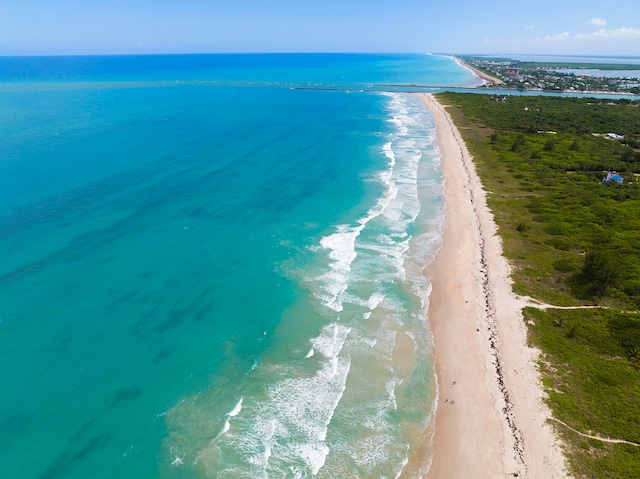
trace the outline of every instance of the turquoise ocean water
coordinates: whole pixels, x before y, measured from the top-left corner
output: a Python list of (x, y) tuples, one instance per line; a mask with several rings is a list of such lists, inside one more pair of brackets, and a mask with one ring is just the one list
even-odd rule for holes
[(443, 222), (442, 178), (431, 116), (415, 95), (374, 91), (396, 84), (469, 85), (478, 81), (448, 57), (414, 55), (197, 55), (189, 56), (0, 58), (0, 478), (261, 478), (414, 477), (430, 463), (429, 453), (412, 462), (418, 437), (428, 438), (437, 394), (426, 314), (430, 286), (422, 271), (438, 249)]

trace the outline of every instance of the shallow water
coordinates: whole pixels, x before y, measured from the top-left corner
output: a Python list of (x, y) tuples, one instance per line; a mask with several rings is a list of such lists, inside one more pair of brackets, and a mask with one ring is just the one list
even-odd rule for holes
[[(429, 427), (436, 394), (426, 313), (430, 285), (421, 272), (438, 249), (443, 225), (442, 181), (431, 116), (413, 95), (301, 90), (266, 85), (266, 78), (293, 76), (300, 58), (279, 59), (272, 65), (246, 63), (229, 73), (190, 59), (170, 57), (131, 67), (108, 58), (62, 60), (35, 60), (22, 75), (0, 85), (2, 151), (0, 185), (0, 353), (3, 380), (0, 390), (0, 461), (4, 477), (397, 477), (421, 432)], [(470, 84), (470, 74), (445, 57), (363, 57), (355, 64), (311, 61), (292, 82), (311, 82), (314, 69), (323, 71), (317, 82), (338, 83), (347, 70), (349, 83), (387, 81), (382, 66), (403, 78), (437, 74), (436, 80)]]

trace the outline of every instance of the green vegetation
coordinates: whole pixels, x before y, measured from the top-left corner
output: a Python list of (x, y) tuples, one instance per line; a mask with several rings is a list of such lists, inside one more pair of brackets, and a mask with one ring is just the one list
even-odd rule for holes
[[(551, 310), (544, 312), (528, 308), (524, 316), (533, 324), (530, 328), (531, 340), (546, 353), (546, 361), (540, 365), (549, 395), (549, 402), (556, 418), (581, 432), (640, 443), (640, 319), (638, 315), (605, 310)], [(620, 478), (640, 478), (640, 448), (623, 444), (613, 444), (585, 438), (559, 425), (558, 430), (569, 447), (570, 461), (577, 477)]]
[(531, 68), (535, 67), (542, 68), (551, 68), (558, 69), (562, 68), (577, 69), (589, 69), (621, 71), (636, 71), (640, 70), (640, 65), (636, 64), (622, 64), (600, 63), (581, 63), (559, 62), (514, 62), (512, 66), (522, 68)]
[[(460, 96), (470, 110), (465, 109), (465, 114), (500, 133), (518, 132), (529, 133), (552, 131), (567, 134), (615, 133), (640, 140), (640, 101), (620, 100), (551, 97), (553, 96), (517, 96), (466, 94)], [(449, 99), (452, 94), (443, 92), (442, 97)], [(580, 137), (571, 137), (579, 142), (584, 140)], [(615, 149), (615, 143), (607, 143), (611, 148)], [(618, 150), (619, 155), (623, 150)]]
[[(640, 185), (633, 173), (640, 173), (640, 151), (636, 150), (640, 136), (640, 107), (637, 102), (543, 97), (509, 97), (472, 94), (442, 93), (437, 97), (448, 109), (466, 141), (488, 194), (488, 201), (503, 239), (504, 251), (512, 264), (515, 292), (557, 305), (602, 305), (609, 309), (541, 310), (526, 308), (525, 318), (530, 326), (530, 340), (544, 352), (541, 368), (551, 407), (556, 418), (582, 433), (640, 443), (640, 313), (640, 205)], [(576, 477), (621, 478), (640, 477), (640, 448), (630, 445), (609, 443), (584, 437), (561, 425), (556, 428), (566, 441), (572, 469)], [(624, 184), (600, 183), (608, 170), (617, 170), (625, 179)], [(625, 136), (623, 141), (614, 140), (600, 134), (613, 132)]]
[(507, 64), (511, 67), (520, 68), (554, 68), (587, 69), (631, 71), (636, 70), (640, 70), (640, 65), (636, 64), (596, 63), (555, 62), (544, 62), (518, 61), (508, 57), (480, 57), (465, 55), (458, 57), (464, 61), (482, 60), (494, 63), (500, 63)]

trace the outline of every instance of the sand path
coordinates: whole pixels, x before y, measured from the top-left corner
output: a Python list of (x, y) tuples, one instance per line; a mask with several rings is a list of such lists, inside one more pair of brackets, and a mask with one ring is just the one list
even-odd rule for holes
[(548, 419), (561, 425), (582, 437), (593, 439), (608, 443), (622, 444), (626, 444), (631, 445), (636, 447), (640, 447), (640, 444), (624, 440), (605, 437), (583, 433), (573, 428), (564, 422), (554, 418)]

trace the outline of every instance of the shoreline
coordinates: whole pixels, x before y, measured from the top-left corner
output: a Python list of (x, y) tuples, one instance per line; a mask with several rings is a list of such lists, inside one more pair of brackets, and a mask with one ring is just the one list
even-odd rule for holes
[(427, 478), (436, 479), (516, 477), (521, 478), (553, 478), (568, 477), (560, 443), (548, 422), (551, 414), (544, 402), (544, 393), (536, 365), (538, 351), (527, 346), (527, 330), (521, 312), (527, 301), (513, 295), (509, 265), (502, 253), (502, 247), (492, 215), (486, 204), (485, 193), (467, 149), (449, 115), (431, 94), (420, 94), (428, 110), (432, 112), (436, 128), (436, 143), (441, 151), (441, 166), (444, 174), (447, 215), (443, 246), (427, 270), (432, 283), (428, 318), (435, 344), (434, 352), (439, 396), (435, 420), (433, 461)]
[(484, 72), (470, 65), (459, 58), (454, 56), (452, 57), (460, 66), (469, 70), (476, 76), (485, 81), (485, 83), (481, 86), (487, 86), (498, 85), (504, 83), (503, 81)]

